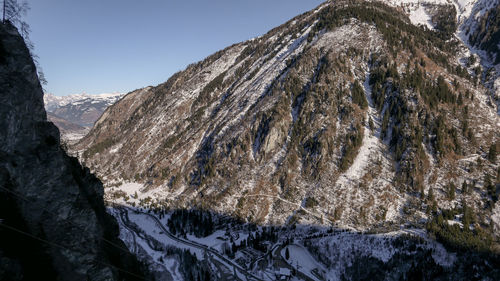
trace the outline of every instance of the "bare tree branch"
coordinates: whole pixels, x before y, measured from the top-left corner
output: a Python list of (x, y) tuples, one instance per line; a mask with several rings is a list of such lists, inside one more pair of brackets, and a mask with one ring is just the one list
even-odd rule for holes
[(21, 21), (22, 16), (25, 16), (29, 10), (30, 9), (28, 4), (27, 1), (23, 1), (20, 3), (16, 0), (4, 0), (4, 16), (3, 20), (4, 22), (9, 21), (14, 25), (18, 25)]
[(33, 52), (34, 48), (34, 45), (29, 37), (31, 30), (30, 25), (21, 18), (26, 15), (30, 8), (26, 0), (21, 1), (23, 2), (18, 2), (18, 0), (3, 0), (3, 23), (9, 22), (13, 25), (17, 27), (21, 35), (24, 39), (25, 43), (29, 50), (35, 64), (40, 81), (42, 85), (46, 85), (47, 83), (45, 76), (41, 67), (37, 59), (39, 57)]

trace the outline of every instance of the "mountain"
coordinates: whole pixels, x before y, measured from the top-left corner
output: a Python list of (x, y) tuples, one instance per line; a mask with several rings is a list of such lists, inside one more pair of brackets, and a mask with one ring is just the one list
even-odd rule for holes
[(91, 95), (83, 93), (85, 94), (77, 94), (65, 96), (57, 96), (50, 94), (44, 94), (44, 102), (46, 110), (72, 123), (85, 127), (92, 127), (95, 121), (99, 118), (106, 108), (110, 106), (120, 99), (124, 94), (118, 93)]
[(116, 220), (106, 212), (103, 197), (103, 185), (87, 168), (81, 166), (76, 158), (69, 157), (60, 145), (59, 131), (54, 124), (48, 121), (43, 104), (43, 93), (30, 52), (15, 27), (8, 22), (0, 25), (0, 87), (2, 91), (0, 98), (0, 261), (0, 280), (145, 280), (142, 266), (119, 238), (119, 229)]
[[(160, 246), (148, 247), (145, 243), (187, 247), (230, 277), (255, 274), (264, 280), (267, 273), (288, 276), (282, 265), (304, 280), (414, 279), (439, 280), (480, 278), (498, 280), (500, 233), (500, 172), (497, 155), (500, 133), (496, 63), (497, 23), (495, 13), (500, 1), (395, 0), (391, 1), (329, 1), (256, 38), (230, 46), (175, 74), (163, 84), (130, 92), (104, 112), (91, 130), (73, 149), (79, 152), (81, 160), (105, 182), (107, 199), (129, 207), (129, 211), (114, 211), (127, 238), (128, 247), (156, 261)], [(158, 261), (153, 263), (165, 269), (169, 263)], [(231, 259), (243, 267), (219, 265), (231, 263)]]
[(93, 125), (97, 119), (101, 116), (105, 109), (113, 104), (121, 98), (124, 94), (118, 93), (92, 95), (86, 94), (76, 94), (65, 96), (57, 96), (50, 94), (44, 94), (44, 105), (47, 112), (49, 120), (55, 124), (59, 129), (62, 137), (65, 142), (72, 143), (77, 141), (85, 135)]
[[(480, 210), (496, 201), (482, 187), (485, 174), (496, 177), (498, 165), (487, 159), (488, 149), (497, 145), (500, 120), (490, 99), (490, 92), (480, 81), (482, 76), (473, 72), (470, 66), (459, 64), (467, 47), (448, 30), (433, 31), (413, 25), (403, 11), (375, 2), (344, 2), (326, 3), (315, 10), (299, 16), (261, 37), (231, 46), (174, 75), (165, 83), (131, 92), (105, 112), (89, 133), (75, 148), (83, 151), (83, 160), (111, 186), (130, 181), (144, 184), (143, 195), (154, 199), (149, 204), (176, 206), (201, 206), (256, 222), (282, 224), (296, 221), (325, 224), (338, 224), (363, 229), (386, 223), (418, 222), (427, 219), (425, 198), (432, 189), (441, 207), (456, 208), (465, 200)], [(447, 191), (450, 185), (461, 187), (464, 182), (478, 190), (468, 195), (457, 190), (455, 198), (448, 198)], [(433, 7), (438, 10), (454, 8), (450, 5)]]
[[(396, 7), (401, 7), (408, 15), (413, 24), (420, 24), (425, 26), (432, 30), (445, 31), (445, 33), (454, 33), (455, 37), (459, 38), (461, 42), (465, 44), (462, 48), (461, 64), (467, 66), (477, 73), (481, 72), (483, 85), (489, 88), (491, 94), (492, 102), (495, 102), (498, 108), (500, 97), (500, 56), (497, 55), (500, 53), (500, 31), (498, 27), (500, 24), (500, 9), (498, 1), (494, 0), (427, 0), (423, 1), (407, 0), (386, 0), (385, 2)], [(496, 113), (500, 114), (500, 110)]]

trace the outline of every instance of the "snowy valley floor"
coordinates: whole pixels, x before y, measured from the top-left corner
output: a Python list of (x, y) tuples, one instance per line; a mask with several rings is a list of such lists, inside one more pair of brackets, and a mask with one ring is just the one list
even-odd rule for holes
[(311, 226), (258, 226), (239, 222), (227, 216), (196, 211), (181, 210), (156, 213), (150, 210), (116, 205), (107, 209), (120, 223), (120, 236), (131, 250), (155, 272), (159, 280), (189, 280), (193, 279), (208, 280), (326, 280), (358, 279), (363, 278), (392, 280), (401, 278), (407, 279), (408, 275), (423, 269), (429, 271), (430, 276), (441, 276), (436, 274), (446, 274), (461, 267), (459, 254), (448, 251), (439, 243), (427, 237), (426, 231), (419, 229), (403, 229), (395, 232), (374, 234), (362, 233), (330, 228)]

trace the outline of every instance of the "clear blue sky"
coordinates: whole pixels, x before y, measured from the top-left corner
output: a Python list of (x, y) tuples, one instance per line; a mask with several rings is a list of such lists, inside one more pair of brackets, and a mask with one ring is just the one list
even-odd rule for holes
[(86, 92), (92, 94), (117, 91), (126, 92), (149, 85), (156, 85), (165, 81), (174, 73), (229, 45), (261, 35), (299, 14), (314, 8), (320, 4), (323, 0), (254, 0), (250, 1), (234, 0), (134, 0), (27, 0), (31, 8), (26, 18), (32, 29), (31, 38), (48, 82), (45, 87), (46, 91), (58, 95)]

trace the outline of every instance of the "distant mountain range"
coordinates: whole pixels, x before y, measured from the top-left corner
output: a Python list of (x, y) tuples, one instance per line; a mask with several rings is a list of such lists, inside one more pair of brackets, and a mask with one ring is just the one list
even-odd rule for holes
[(65, 96), (58, 96), (51, 94), (44, 94), (44, 102), (45, 108), (48, 113), (48, 117), (60, 130), (63, 137), (69, 140), (76, 140), (84, 136), (94, 124), (94, 123), (102, 114), (104, 110), (120, 99), (124, 95), (121, 93), (108, 93), (93, 95), (84, 93), (82, 94), (76, 94)]
[(65, 96), (56, 96), (52, 94), (44, 94), (44, 102), (46, 110), (68, 121), (84, 127), (92, 127), (94, 123), (100, 116), (106, 108), (118, 101), (123, 95), (122, 93), (108, 93), (93, 95), (82, 93), (84, 94), (76, 94)]

